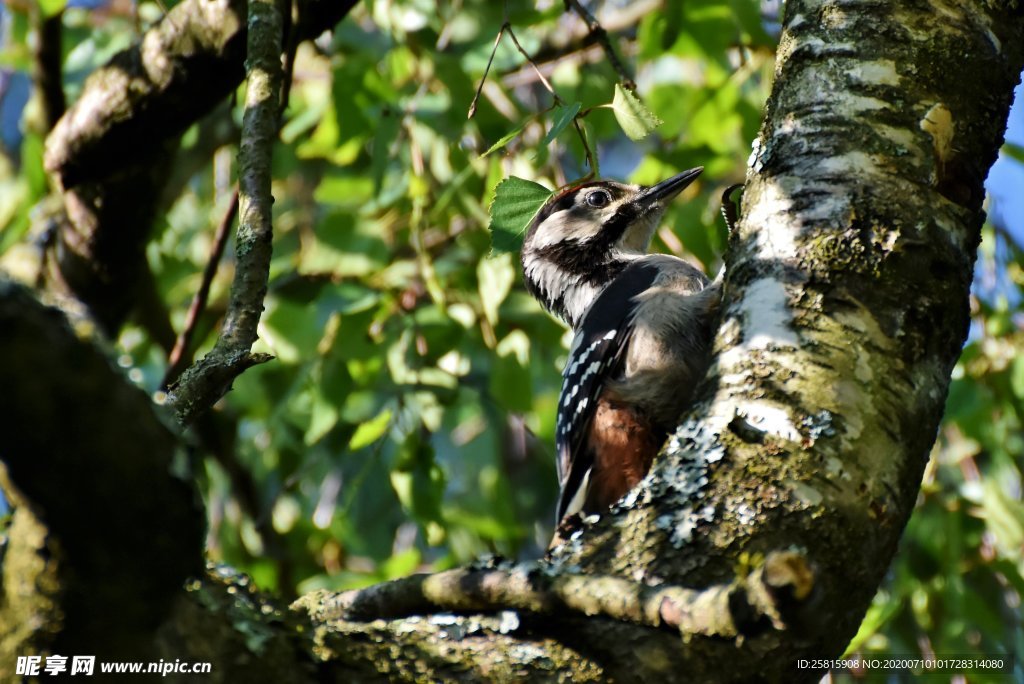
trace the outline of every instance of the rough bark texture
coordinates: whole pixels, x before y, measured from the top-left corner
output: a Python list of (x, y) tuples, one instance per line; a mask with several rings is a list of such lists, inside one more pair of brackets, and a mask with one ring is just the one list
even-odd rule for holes
[[(3, 368), (0, 414), (7, 437), (3, 456), (20, 505), (8, 555), (18, 548), (39, 608), (30, 615), (56, 616), (52, 630), (0, 632), (0, 663), (11, 663), (20, 641), (39, 652), (73, 641), (91, 616), (75, 600), (100, 602), (110, 629), (127, 631), (147, 617), (165, 620), (155, 633), (151, 623), (135, 633), (167, 657), (212, 661), (219, 681), (281, 681), (282, 662), (294, 662), (289, 680), (350, 681), (814, 681), (820, 673), (795, 670), (796, 657), (836, 657), (854, 631), (888, 564), (913, 503), (942, 412), (949, 375), (967, 330), (967, 297), (981, 220), (981, 182), (1000, 145), (1013, 87), (1024, 64), (1024, 9), (1016, 2), (959, 1), (853, 2), (790, 0), (780, 49), (776, 84), (750, 166), (742, 218), (730, 253), (722, 324), (701, 402), (674, 435), (649, 477), (623, 504), (584, 527), (554, 551), (542, 572), (561, 579), (547, 587), (505, 585), (492, 593), (459, 575), (395, 584), (395, 593), (416, 590), (402, 612), (431, 612), (439, 604), (466, 611), (487, 608), (489, 616), (445, 614), (363, 623), (338, 619), (338, 597), (314, 595), (285, 612), (240, 582), (207, 575), (144, 616), (130, 603), (149, 590), (164, 592), (200, 559), (195, 543), (185, 544), (171, 573), (159, 533), (172, 511), (191, 530), (191, 491), (174, 484), (155, 488), (127, 520), (103, 513), (104, 491), (124, 497), (136, 483), (176, 482), (166, 472), (175, 441), (160, 426), (146, 397), (124, 385), (88, 344), (75, 338), (60, 320), (14, 288), (0, 287), (0, 354), (27, 362)], [(751, 624), (736, 620), (749, 605), (724, 602), (740, 639), (685, 630), (686, 615), (678, 615), (679, 630), (627, 623), (633, 613), (584, 583), (586, 601), (551, 603), (549, 588), (580, 585), (570, 574), (606, 577), (608, 586), (690, 587), (708, 591), (751, 577), (765, 577), (771, 608)], [(72, 491), (49, 491), (48, 468), (60, 468)], [(28, 601), (9, 592), (25, 585), (5, 576), (6, 610)], [(119, 560), (103, 565), (87, 558), (98, 547)], [(388, 597), (386, 587), (362, 596), (364, 606)], [(129, 583), (128, 594), (108, 591), (114, 581)], [(72, 528), (73, 514), (95, 524)], [(800, 562), (776, 564), (780, 551)], [(53, 425), (73, 424), (63, 439)], [(499, 611), (502, 596), (515, 611)]]
[[(0, 432), (3, 436), (4, 488), (16, 506), (9, 545), (3, 556), (3, 597), (0, 601), (0, 625), (27, 629), (21, 635), (0, 628), (0, 680), (8, 681), (17, 656), (41, 652), (92, 653), (133, 658), (149, 651), (147, 636), (160, 623), (186, 577), (202, 570), (204, 516), (192, 481), (175, 474), (184, 456), (172, 432), (158, 419), (146, 394), (129, 384), (94, 345), (78, 338), (59, 311), (43, 307), (20, 287), (0, 281), (0, 359)], [(22, 637), (35, 651), (17, 648)]]

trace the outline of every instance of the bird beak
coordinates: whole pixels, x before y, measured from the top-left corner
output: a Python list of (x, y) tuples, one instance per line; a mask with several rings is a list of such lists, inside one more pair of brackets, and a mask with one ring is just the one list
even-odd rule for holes
[(657, 205), (666, 203), (691, 184), (703, 172), (703, 167), (697, 167), (680, 173), (653, 186), (647, 187), (637, 195), (633, 201), (647, 208), (652, 208)]

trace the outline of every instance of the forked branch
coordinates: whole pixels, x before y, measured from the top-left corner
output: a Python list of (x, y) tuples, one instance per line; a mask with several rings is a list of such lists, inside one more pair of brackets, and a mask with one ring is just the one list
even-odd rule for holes
[(461, 568), (434, 574), (417, 575), (333, 596), (324, 593), (308, 595), (296, 602), (295, 607), (308, 610), (315, 621), (392, 619), (441, 612), (485, 612), (509, 610), (556, 616), (601, 616), (646, 627), (675, 629), (684, 636), (707, 636), (734, 638), (768, 626), (785, 630), (795, 607), (806, 602), (814, 586), (814, 574), (803, 555), (790, 551), (770, 554), (761, 566), (734, 581), (698, 590), (674, 586), (652, 586), (616, 577), (556, 573), (542, 563), (526, 563), (508, 567)]

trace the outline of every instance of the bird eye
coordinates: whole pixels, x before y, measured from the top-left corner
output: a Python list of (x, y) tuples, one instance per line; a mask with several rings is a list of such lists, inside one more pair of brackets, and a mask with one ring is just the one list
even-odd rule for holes
[(590, 193), (586, 196), (586, 201), (590, 206), (599, 208), (605, 206), (609, 203), (611, 198), (607, 192), (603, 190), (597, 190)]

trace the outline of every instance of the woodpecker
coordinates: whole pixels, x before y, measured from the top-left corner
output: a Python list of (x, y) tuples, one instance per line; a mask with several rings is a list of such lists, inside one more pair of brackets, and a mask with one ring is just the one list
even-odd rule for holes
[(556, 423), (556, 460), (560, 489), (556, 523), (576, 514), (586, 515), (603, 511), (629, 491), (646, 475), (653, 459), (689, 402), (709, 363), (713, 329), (721, 294), (721, 275), (712, 282), (702, 271), (676, 256), (646, 253), (668, 203), (699, 176), (704, 168), (698, 166), (648, 188), (604, 180), (564, 188), (547, 201), (526, 230), (521, 258), (526, 288), (549, 312), (562, 319), (575, 333), (564, 372)]

